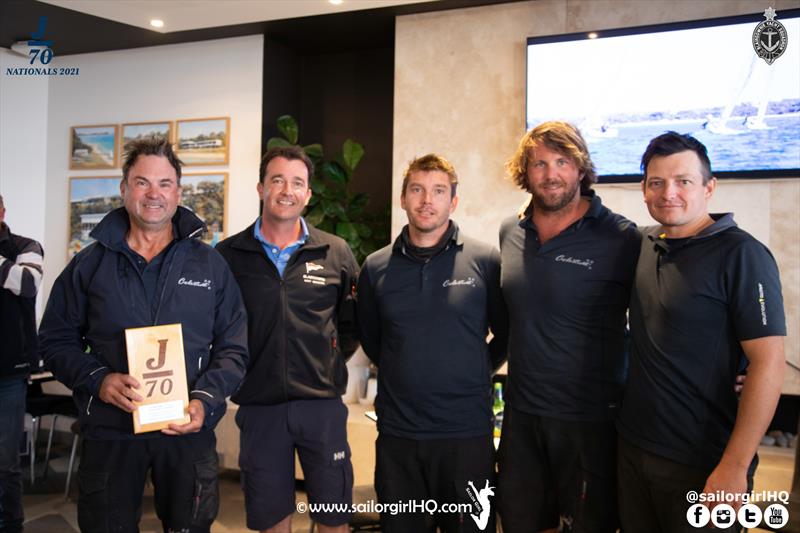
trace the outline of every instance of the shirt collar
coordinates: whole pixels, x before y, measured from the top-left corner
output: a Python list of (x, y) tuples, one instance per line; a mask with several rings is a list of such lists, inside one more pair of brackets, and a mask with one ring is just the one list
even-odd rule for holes
[[(309, 235), (308, 227), (303, 217), (299, 218), (301, 225), (301, 236), (295, 241), (286, 246), (285, 248), (298, 245), (305, 243)], [(270, 246), (277, 246), (273, 243), (271, 243), (266, 240), (261, 232), (261, 217), (258, 217), (254, 225), (254, 238), (261, 243)]]

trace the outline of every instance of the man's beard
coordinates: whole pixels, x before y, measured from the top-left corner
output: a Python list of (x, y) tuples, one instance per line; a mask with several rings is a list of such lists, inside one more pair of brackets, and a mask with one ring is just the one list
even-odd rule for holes
[[(554, 197), (551, 195), (544, 196), (539, 194), (535, 188), (532, 192), (532, 198), (535, 208), (543, 211), (552, 212), (556, 212), (567, 206), (575, 197), (580, 187), (580, 181), (576, 181), (573, 187), (566, 189), (560, 194)], [(547, 183), (542, 185), (547, 185)]]

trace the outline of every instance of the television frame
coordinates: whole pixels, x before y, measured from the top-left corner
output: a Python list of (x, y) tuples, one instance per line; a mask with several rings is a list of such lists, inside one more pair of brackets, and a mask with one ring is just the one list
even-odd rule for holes
[[(531, 45), (557, 43), (570, 41), (589, 40), (589, 34), (596, 34), (591, 40), (613, 37), (705, 28), (737, 24), (752, 23), (754, 30), (757, 24), (766, 20), (763, 11), (750, 14), (684, 21), (599, 30), (594, 30), (562, 34), (528, 37), (526, 42), (525, 57), (525, 100), (523, 118), (527, 131), (529, 68), (529, 49)], [(712, 156), (711, 165), (714, 176), (719, 179), (755, 179), (796, 178), (800, 177), (800, 167), (788, 169), (759, 169), (732, 171), (714, 171), (714, 161)], [(598, 169), (598, 184), (627, 183), (639, 183), (643, 177), (641, 171), (636, 174), (602, 174), (602, 169)], [(800, 8), (779, 10), (775, 20), (779, 21), (800, 16)], [(789, 40), (800, 39), (800, 35), (788, 35)]]

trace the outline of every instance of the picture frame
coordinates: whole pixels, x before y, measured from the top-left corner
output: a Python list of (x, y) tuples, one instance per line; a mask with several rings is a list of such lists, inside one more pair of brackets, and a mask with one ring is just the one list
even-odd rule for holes
[(139, 122), (122, 124), (120, 138), (120, 155), (124, 154), (124, 149), (126, 144), (133, 140), (148, 136), (164, 137), (168, 142), (172, 142), (173, 136), (173, 121), (151, 121), (149, 122)]
[(118, 164), (118, 125), (74, 126), (70, 128), (70, 148), (69, 155), (70, 161), (69, 170), (88, 170), (117, 168)]
[(89, 235), (91, 231), (108, 212), (123, 205), (120, 190), (121, 176), (81, 176), (83, 177), (69, 177), (68, 216), (67, 230), (68, 234), (67, 254), (68, 260), (94, 241)]
[(185, 166), (227, 165), (229, 161), (230, 123), (230, 117), (207, 118), (176, 120), (175, 151)]
[(213, 246), (226, 237), (228, 225), (227, 221), (228, 207), (228, 172), (208, 172), (204, 173), (183, 174), (181, 181), (182, 190), (181, 205), (190, 209), (206, 222), (207, 230), (201, 238), (206, 243)]

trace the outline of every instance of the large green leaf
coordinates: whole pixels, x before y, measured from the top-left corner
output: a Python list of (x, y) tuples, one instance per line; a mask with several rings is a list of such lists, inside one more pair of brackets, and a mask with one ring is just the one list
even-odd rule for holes
[(310, 185), (313, 192), (317, 195), (321, 195), (325, 193), (327, 187), (322, 181), (312, 177)]
[(298, 134), (298, 127), (294, 118), (289, 115), (282, 115), (277, 120), (277, 126), (280, 132), (291, 145), (297, 144)]
[(332, 200), (323, 199), (321, 203), (326, 215), (337, 218), (341, 220), (347, 220), (347, 214), (344, 208), (338, 201)]
[(361, 223), (354, 224), (360, 237), (364, 238), (368, 238), (372, 236), (372, 229), (368, 225)]
[(359, 240), (359, 233), (356, 227), (353, 223), (347, 222), (339, 222), (336, 226), (336, 234), (341, 237), (348, 241), (354, 241)]
[(325, 175), (330, 179), (335, 182), (345, 185), (348, 181), (348, 177), (346, 171), (342, 168), (340, 164), (334, 161), (335, 162), (326, 162), (323, 166), (323, 170)]
[(270, 149), (277, 147), (286, 147), (291, 145), (287, 140), (279, 137), (273, 137), (268, 140), (267, 148)]
[(325, 213), (323, 209), (319, 208), (315, 208), (309, 213), (304, 216), (306, 221), (314, 226), (319, 226), (323, 221), (325, 217)]
[(322, 159), (324, 155), (323, 152), (323, 148), (321, 144), (315, 143), (303, 147), (303, 149), (310, 158), (316, 162)]
[(342, 154), (343, 160), (347, 168), (352, 172), (361, 160), (364, 154), (364, 149), (362, 145), (348, 138), (343, 145)]

